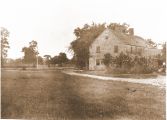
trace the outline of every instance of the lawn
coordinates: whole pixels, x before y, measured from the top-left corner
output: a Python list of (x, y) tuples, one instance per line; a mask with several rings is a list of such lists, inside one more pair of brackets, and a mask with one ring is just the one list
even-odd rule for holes
[(1, 88), (1, 100), (1, 114), (2, 118), (13, 118), (17, 119), (22, 118), (51, 119), (78, 120), (82, 119), (83, 120), (135, 120), (165, 120), (165, 89), (162, 89), (155, 86), (114, 81), (102, 81), (94, 79), (83, 77), (73, 76), (67, 75), (58, 70), (50, 71), (45, 70), (38, 71), (20, 70), (6, 71), (2, 71)]

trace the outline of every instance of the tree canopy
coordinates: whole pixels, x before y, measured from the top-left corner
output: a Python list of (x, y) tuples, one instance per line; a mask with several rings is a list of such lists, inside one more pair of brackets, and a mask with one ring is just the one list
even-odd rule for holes
[(45, 62), (48, 66), (49, 67), (50, 67), (51, 61), (51, 55), (44, 55), (45, 59), (46, 57)]
[(103, 24), (97, 24), (93, 23), (92, 25), (85, 24), (82, 28), (79, 28), (79, 27), (74, 30), (74, 35), (75, 33), (76, 38), (75, 40), (71, 42), (70, 49), (71, 50), (74, 52), (74, 56), (76, 63), (77, 66), (82, 68), (88, 65), (89, 53), (89, 47), (92, 42), (93, 42), (95, 38), (97, 38), (99, 34), (103, 32), (105, 28), (105, 23)]
[(62, 52), (58, 54), (60, 55), (57, 57), (58, 63), (61, 67), (62, 65), (62, 64), (67, 62), (68, 60), (67, 56), (65, 55), (67, 54)]
[(24, 52), (24, 60), (23, 58), (24, 63), (31, 64), (36, 64), (37, 55), (39, 54), (37, 50), (37, 42), (33, 40), (30, 42), (29, 41), (29, 46), (28, 47), (24, 47), (22, 48), (22, 52)]
[(129, 34), (129, 25), (126, 23), (121, 24), (119, 23), (111, 23), (106, 27), (112, 29), (113, 30), (127, 34)]
[(60, 66), (62, 66), (62, 64), (68, 62), (68, 57), (67, 59), (66, 53), (60, 52), (59, 55), (57, 55), (53, 57), (52, 57), (49, 55), (44, 55), (45, 58), (46, 56), (46, 65), (47, 63), (49, 68), (50, 64), (56, 65), (57, 64)]
[(148, 39), (146, 40), (148, 45), (153, 48), (156, 48), (157, 46), (157, 44), (150, 39)]

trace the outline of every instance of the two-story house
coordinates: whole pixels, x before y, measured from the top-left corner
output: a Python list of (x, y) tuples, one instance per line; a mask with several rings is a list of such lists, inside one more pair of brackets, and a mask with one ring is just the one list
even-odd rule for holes
[(148, 57), (157, 55), (161, 53), (161, 49), (151, 48), (149, 45), (146, 40), (138, 36), (136, 36), (135, 37), (133, 28), (130, 28), (129, 30), (129, 34), (125, 34), (125, 33), (109, 29), (110, 28), (107, 28), (96, 38), (90, 46), (89, 49), (90, 56), (89, 59), (89, 70), (103, 70), (105, 69), (105, 65), (103, 63), (104, 56), (106, 53), (110, 53), (112, 57), (113, 56), (117, 56), (122, 52), (126, 54), (130, 54), (132, 56), (143, 56)]

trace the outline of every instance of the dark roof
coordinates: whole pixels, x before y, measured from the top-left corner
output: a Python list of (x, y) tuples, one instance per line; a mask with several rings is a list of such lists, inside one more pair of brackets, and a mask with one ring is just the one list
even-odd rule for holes
[[(135, 46), (140, 46), (145, 47), (146, 46), (146, 42), (143, 38), (139, 36), (131, 35), (123, 33), (116, 31), (110, 29), (111, 32), (118, 38), (120, 38), (118, 39), (122, 41), (120, 42), (124, 42), (122, 43)], [(144, 43), (144, 44), (141, 43), (145, 42)]]

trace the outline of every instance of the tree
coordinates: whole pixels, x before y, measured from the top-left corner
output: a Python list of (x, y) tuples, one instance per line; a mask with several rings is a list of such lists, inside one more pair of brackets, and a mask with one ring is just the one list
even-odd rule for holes
[(123, 23), (122, 25), (119, 23), (111, 23), (106, 27), (109, 28), (118, 32), (121, 32), (127, 34), (129, 33), (129, 28), (128, 30), (129, 26), (127, 23)]
[(74, 35), (75, 33), (76, 38), (73, 42), (72, 40), (70, 47), (68, 48), (74, 52), (74, 58), (76, 62), (77, 67), (83, 68), (84, 67), (88, 67), (89, 55), (89, 47), (94, 40), (94, 39), (98, 37), (99, 34), (103, 32), (105, 28), (105, 24), (97, 24), (93, 23), (92, 25), (85, 24), (82, 28), (79, 28), (79, 27), (74, 30)]
[[(33, 41), (29, 42), (29, 47), (30, 47), (35, 51), (37, 48), (37, 41), (31, 40)], [(37, 52), (37, 51), (36, 50), (36, 52)]]
[(59, 56), (55, 56), (50, 59), (50, 63), (55, 65), (58, 64), (59, 64)]
[(157, 46), (157, 44), (150, 39), (148, 39), (146, 40), (149, 46), (153, 48), (156, 48)]
[(48, 66), (49, 67), (50, 67), (51, 61), (51, 55), (44, 55), (44, 56), (46, 59), (46, 63)]
[(58, 53), (60, 54), (53, 57), (48, 56), (50, 55), (45, 55), (46, 58), (48, 62), (47, 63), (55, 65), (58, 64), (60, 66), (64, 65), (63, 64), (68, 62), (69, 61), (66, 55), (66, 53), (60, 52), (62, 53)]
[(38, 63), (42, 65), (43, 63), (43, 58), (40, 56), (38, 56)]
[(3, 66), (4, 63), (7, 56), (8, 49), (10, 48), (9, 45), (8, 39), (9, 35), (9, 31), (5, 28), (1, 27), (0, 30), (1, 28), (0, 32), (1, 30), (1, 65)]
[(37, 55), (39, 54), (37, 50), (37, 42), (33, 40), (30, 42), (29, 43), (29, 47), (24, 47), (22, 48), (22, 52), (24, 52), (24, 60), (23, 58), (24, 63), (31, 64), (35, 65), (37, 62)]
[(59, 53), (58, 59), (58, 63), (61, 67), (62, 65), (62, 64), (67, 62), (68, 60), (67, 55), (66, 57), (66, 53), (61, 53), (63, 52)]

